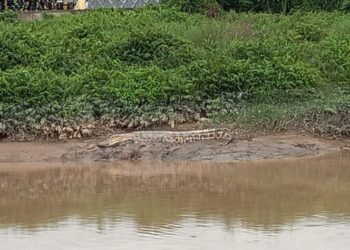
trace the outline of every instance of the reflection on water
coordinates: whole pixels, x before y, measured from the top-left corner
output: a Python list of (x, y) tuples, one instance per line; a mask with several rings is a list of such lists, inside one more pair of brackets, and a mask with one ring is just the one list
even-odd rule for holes
[(193, 162), (161, 163), (135, 163), (125, 162), (88, 165), (33, 164), (29, 165), (0, 165), (0, 243), (4, 249), (51, 249), (230, 249), (283, 249), (348, 249), (350, 243), (350, 154), (339, 154), (317, 158), (279, 161), (267, 161), (252, 163), (197, 163)]

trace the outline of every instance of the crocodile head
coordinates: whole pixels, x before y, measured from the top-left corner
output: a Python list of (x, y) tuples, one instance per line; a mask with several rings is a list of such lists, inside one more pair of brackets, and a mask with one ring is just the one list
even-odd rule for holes
[(115, 146), (120, 143), (122, 142), (131, 141), (133, 140), (133, 138), (132, 134), (116, 134), (103, 141), (98, 143), (97, 145), (100, 147), (110, 147)]

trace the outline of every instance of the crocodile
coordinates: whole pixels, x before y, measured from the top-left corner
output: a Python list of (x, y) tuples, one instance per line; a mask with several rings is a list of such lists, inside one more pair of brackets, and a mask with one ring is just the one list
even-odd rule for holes
[(227, 129), (207, 129), (203, 130), (183, 131), (136, 131), (128, 133), (124, 133), (116, 134), (111, 136), (105, 140), (97, 144), (97, 146), (102, 147), (110, 147), (115, 146), (122, 142), (132, 141), (141, 142), (154, 142), (171, 143), (182, 144), (196, 141), (218, 139), (228, 139), (229, 143), (233, 140), (232, 136)]

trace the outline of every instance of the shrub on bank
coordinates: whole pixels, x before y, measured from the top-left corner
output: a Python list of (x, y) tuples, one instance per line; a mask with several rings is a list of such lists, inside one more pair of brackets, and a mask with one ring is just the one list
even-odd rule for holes
[(104, 10), (91, 11), (80, 15), (68, 15), (27, 23), (0, 21), (0, 123), (1, 133), (14, 134), (18, 131), (39, 131), (42, 124), (86, 121), (101, 122), (115, 120), (115, 126), (130, 128), (177, 121), (181, 122), (197, 119), (199, 114), (206, 115), (222, 107), (235, 109), (251, 103), (298, 103), (315, 98), (321, 93), (324, 86), (344, 87), (350, 84), (350, 16), (341, 12), (297, 13), (293, 15), (251, 14), (226, 13), (216, 20), (208, 19), (205, 15), (184, 13), (171, 8), (153, 7), (134, 11)]
[(197, 12), (205, 12), (213, 8), (214, 5), (217, 8), (221, 8), (227, 11), (232, 10), (239, 12), (251, 11), (256, 12), (284, 13), (289, 13), (297, 10), (312, 11), (316, 11), (323, 10), (327, 11), (338, 10), (350, 10), (350, 4), (349, 0), (279, 0), (275, 1), (267, 0), (179, 0), (163, 0), (163, 3), (173, 6), (176, 6), (180, 8), (180, 10), (185, 11), (190, 13)]

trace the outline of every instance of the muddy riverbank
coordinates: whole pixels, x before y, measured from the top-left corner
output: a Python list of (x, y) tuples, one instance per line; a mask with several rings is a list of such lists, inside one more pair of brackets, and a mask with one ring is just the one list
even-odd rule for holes
[(228, 144), (226, 140), (215, 140), (201, 141), (180, 145), (169, 143), (138, 143), (126, 142), (114, 147), (105, 148), (101, 148), (94, 146), (100, 139), (74, 141), (70, 141), (65, 143), (55, 142), (8, 142), (0, 143), (0, 163), (13, 162), (46, 162), (69, 161), (103, 161), (126, 160), (139, 160), (146, 161), (163, 160), (226, 161), (256, 160), (269, 159), (279, 159), (317, 155), (339, 151), (347, 148), (350, 143), (347, 141), (322, 139), (308, 136), (303, 136), (291, 134), (283, 134), (285, 135), (263, 136), (254, 138), (237, 140), (232, 143)]

